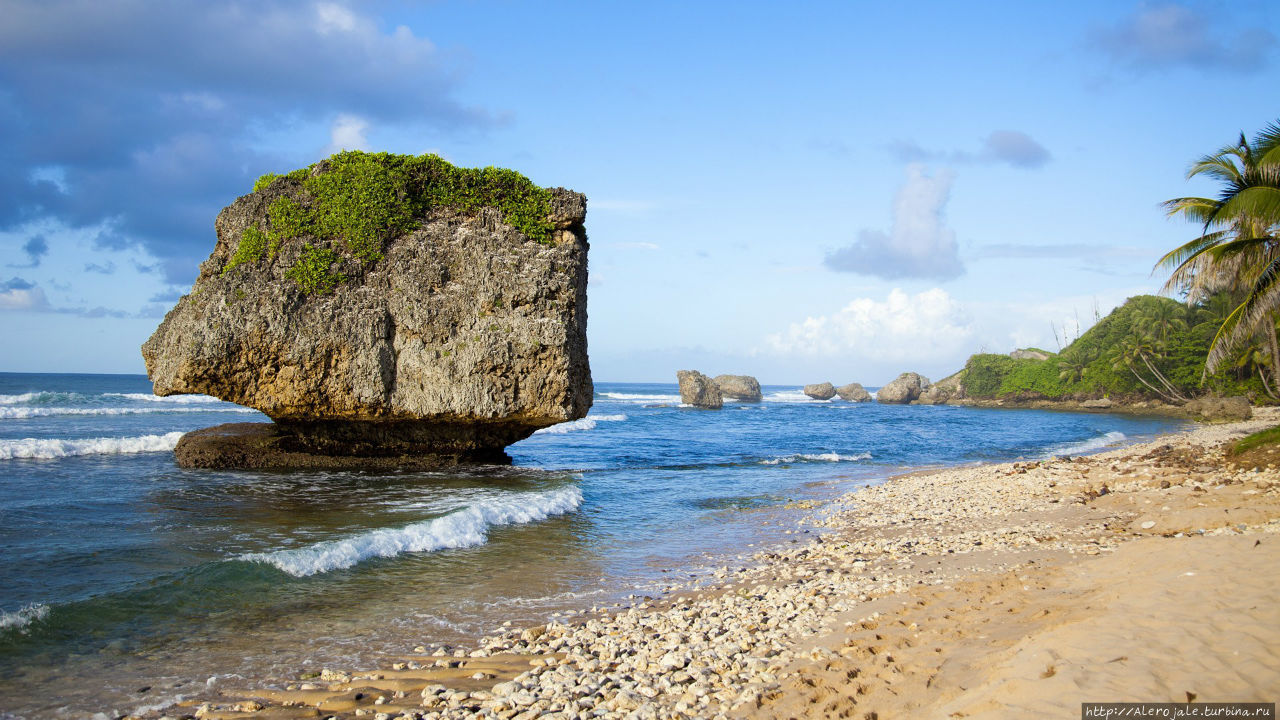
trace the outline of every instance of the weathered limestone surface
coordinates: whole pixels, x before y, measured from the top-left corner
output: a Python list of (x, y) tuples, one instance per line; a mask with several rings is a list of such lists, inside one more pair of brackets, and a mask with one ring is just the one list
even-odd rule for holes
[(1229, 422), (1247, 420), (1252, 417), (1252, 406), (1246, 398), (1239, 396), (1226, 397), (1206, 396), (1187, 402), (1183, 408), (1193, 419), (1206, 422)]
[(919, 398), (924, 391), (930, 387), (929, 379), (914, 372), (905, 372), (879, 390), (876, 397), (879, 403), (907, 404)]
[(714, 382), (719, 388), (724, 398), (745, 402), (762, 402), (762, 393), (760, 384), (754, 376), (722, 374), (714, 378)]
[(828, 382), (809, 384), (804, 386), (802, 391), (806, 395), (811, 398), (819, 400), (828, 400), (835, 396), (836, 390), (832, 383)]
[(719, 409), (723, 407), (723, 396), (719, 386), (709, 377), (697, 371), (687, 370), (680, 370), (676, 372), (682, 402), (697, 407), (705, 409)]
[(838, 396), (845, 401), (854, 402), (868, 402), (873, 399), (869, 392), (859, 383), (854, 382), (844, 385), (835, 389)]
[[(502, 221), (501, 213), (488, 207), (468, 216), (446, 208), (433, 210), (418, 228), (387, 241), (382, 259), (368, 265), (346, 253), (334, 268), (347, 278), (327, 294), (306, 294), (285, 273), (301, 256), (303, 242), (282, 243), (277, 255), (223, 272), (248, 225), (263, 222), (278, 184), (240, 198), (220, 213), (216, 222), (217, 244), (189, 295), (183, 297), (141, 349), (157, 395), (203, 393), (263, 411), (277, 423), (273, 429), (241, 432), (252, 439), (251, 460), (230, 449), (235, 432), (209, 433), (178, 445), (179, 464), (221, 467), (320, 466), (325, 458), (427, 456), (442, 460), (503, 461), (503, 448), (546, 426), (586, 416), (593, 396), (586, 341), (587, 240), (584, 228), (585, 197), (569, 190), (552, 190), (553, 243), (538, 244)], [(299, 453), (321, 456), (306, 464)]]

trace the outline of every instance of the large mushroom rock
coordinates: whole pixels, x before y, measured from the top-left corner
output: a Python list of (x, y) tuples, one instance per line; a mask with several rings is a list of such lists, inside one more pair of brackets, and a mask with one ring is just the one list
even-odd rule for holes
[(855, 382), (844, 385), (835, 389), (836, 394), (842, 399), (846, 401), (858, 403), (871, 401), (873, 399), (869, 392), (860, 384)]
[(723, 407), (723, 397), (720, 388), (715, 381), (700, 372), (691, 370), (678, 370), (677, 377), (682, 403), (705, 409), (719, 409)]
[(743, 375), (719, 375), (712, 380), (718, 386), (724, 398), (745, 402), (762, 402), (761, 385), (755, 377)]
[(828, 382), (812, 384), (805, 385), (802, 390), (804, 394), (813, 399), (820, 400), (828, 400), (835, 396), (836, 390), (832, 383)]
[(922, 392), (930, 386), (930, 381), (925, 377), (913, 372), (907, 372), (901, 374), (894, 380), (887, 384), (878, 391), (876, 397), (877, 401), (881, 403), (900, 404), (907, 404), (919, 398)]
[(411, 465), (453, 461), (504, 461), (504, 448), (541, 428), (587, 415), (593, 396), (586, 342), (587, 239), (584, 228), (585, 197), (568, 189), (541, 189), (513, 171), (459, 169), (434, 156), (411, 157), (350, 152), (284, 176), (264, 176), (253, 191), (226, 207), (216, 219), (217, 243), (189, 295), (183, 297), (141, 349), (157, 395), (202, 393), (260, 410), (276, 424), (189, 434), (176, 449), (179, 465), (213, 467), (283, 467), (362, 466), (360, 458), (381, 458), (381, 464)]

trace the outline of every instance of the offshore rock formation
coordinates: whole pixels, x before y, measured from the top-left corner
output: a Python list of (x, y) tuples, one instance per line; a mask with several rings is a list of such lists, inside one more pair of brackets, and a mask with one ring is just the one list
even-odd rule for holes
[[(458, 169), (437, 158), (344, 153), (288, 176), (265, 176), (253, 193), (238, 199), (216, 217), (217, 244), (190, 293), (173, 308), (141, 350), (156, 394), (203, 393), (263, 411), (275, 424), (223, 426), (187, 435), (176, 450), (179, 465), (208, 467), (322, 467), (429, 466), (469, 461), (506, 462), (503, 448), (547, 426), (585, 416), (594, 397), (586, 348), (587, 244), (584, 195), (563, 189), (543, 190), (511, 171)], [(380, 196), (394, 219), (353, 239), (365, 227), (333, 221), (334, 208), (351, 210), (356, 224), (378, 216)], [(453, 186), (468, 187), (470, 205), (449, 200)], [(325, 185), (329, 173), (347, 172), (357, 170), (338, 185)], [(364, 201), (361, 192), (375, 196), (374, 208), (351, 204)], [(359, 184), (373, 176), (372, 190)]]
[(828, 400), (835, 396), (836, 390), (832, 383), (828, 382), (809, 384), (803, 387), (802, 392), (810, 398), (820, 400)]
[(881, 403), (900, 404), (907, 404), (919, 398), (924, 391), (930, 387), (930, 380), (914, 372), (905, 372), (880, 389), (877, 393), (877, 401)]
[(718, 386), (724, 398), (745, 402), (761, 402), (763, 398), (760, 384), (754, 376), (721, 374), (713, 379), (714, 383)]
[(690, 370), (678, 370), (677, 375), (678, 384), (682, 403), (705, 409), (719, 409), (723, 407), (723, 397), (720, 388), (715, 381), (699, 372)]
[(873, 399), (869, 392), (859, 383), (854, 382), (834, 389), (840, 398), (846, 401), (858, 403), (871, 401)]

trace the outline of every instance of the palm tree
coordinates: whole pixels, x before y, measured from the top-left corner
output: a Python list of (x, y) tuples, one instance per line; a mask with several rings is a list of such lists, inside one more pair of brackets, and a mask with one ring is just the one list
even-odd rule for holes
[(1194, 197), (1176, 198), (1163, 204), (1170, 216), (1179, 215), (1202, 225), (1202, 235), (1163, 256), (1155, 268), (1172, 270), (1163, 291), (1184, 291), (1190, 305), (1218, 292), (1238, 292), (1244, 297), (1218, 329), (1206, 360), (1206, 374), (1213, 372), (1245, 340), (1261, 328), (1267, 331), (1273, 377), (1280, 377), (1280, 345), (1275, 336), (1274, 313), (1280, 309), (1280, 123), (1272, 123), (1257, 135), (1251, 145), (1242, 132), (1238, 141), (1196, 161), (1188, 172), (1188, 178), (1203, 175), (1222, 182), (1223, 188), (1217, 199)]
[[(1151, 360), (1159, 360), (1162, 349), (1158, 340), (1148, 333), (1136, 329), (1113, 349), (1111, 357), (1113, 369), (1118, 371), (1122, 368), (1128, 369), (1140, 383), (1167, 401), (1174, 403), (1182, 403), (1188, 401)], [(1151, 373), (1158, 385), (1144, 378), (1141, 372), (1139, 362)]]
[(1141, 316), (1141, 320), (1146, 328), (1158, 339), (1161, 344), (1167, 343), (1169, 334), (1172, 331), (1186, 328), (1185, 313), (1176, 303), (1161, 301), (1151, 305)]

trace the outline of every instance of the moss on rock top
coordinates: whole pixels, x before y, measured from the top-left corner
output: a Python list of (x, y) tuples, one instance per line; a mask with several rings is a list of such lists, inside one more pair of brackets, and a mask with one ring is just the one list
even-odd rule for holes
[[(431, 210), (449, 208), (471, 214), (487, 206), (500, 210), (503, 220), (531, 240), (542, 243), (551, 242), (553, 226), (548, 217), (551, 211), (551, 193), (515, 171), (499, 168), (459, 168), (433, 154), (417, 156), (346, 151), (285, 175), (267, 174), (258, 179), (252, 190), (279, 192), (260, 226), (247, 227), (234, 254), (223, 269), (224, 274), (240, 265), (275, 256), (282, 244), (307, 238), (326, 242), (367, 264), (377, 263), (388, 240), (418, 226)], [(327, 292), (345, 278), (329, 267), (341, 259), (336, 252), (319, 253), (308, 243), (305, 272), (291, 268), (287, 275), (297, 281), (305, 292)]]

